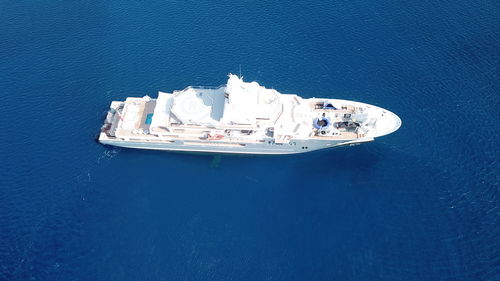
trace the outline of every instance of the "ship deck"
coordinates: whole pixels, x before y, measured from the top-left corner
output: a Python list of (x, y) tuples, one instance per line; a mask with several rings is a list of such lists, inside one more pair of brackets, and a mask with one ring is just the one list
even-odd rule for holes
[(141, 98), (127, 98), (123, 112), (121, 115), (121, 119), (120, 124), (116, 131), (116, 134), (121, 135), (127, 135), (134, 136), (140, 133), (148, 132), (149, 126), (146, 121), (147, 121), (148, 115), (153, 114), (156, 104), (156, 100), (152, 99), (148, 100)]
[[(153, 115), (156, 104), (156, 99), (134, 98), (127, 98), (122, 114), (120, 116), (120, 123), (113, 135), (119, 138), (131, 140), (136, 140), (156, 142), (170, 142), (175, 140), (192, 141), (205, 143), (208, 141), (212, 143), (228, 144), (233, 143), (257, 143), (264, 142), (266, 137), (264, 134), (256, 134), (248, 137), (234, 136), (228, 136), (223, 134), (225, 129), (243, 129), (248, 126), (234, 126), (223, 125), (219, 128), (190, 125), (180, 125), (176, 124), (172, 126), (169, 133), (161, 135), (150, 134), (149, 128), (148, 115)], [(311, 133), (304, 139), (325, 140), (352, 140), (365, 137), (355, 132), (340, 131), (335, 135), (324, 136), (315, 134), (315, 130), (311, 130)], [(203, 132), (209, 132), (223, 135), (223, 139), (212, 141), (208, 140), (203, 136)], [(284, 135), (276, 135), (276, 143), (286, 143), (294, 139), (292, 136)], [(334, 111), (340, 115), (350, 112), (351, 108), (344, 108)]]

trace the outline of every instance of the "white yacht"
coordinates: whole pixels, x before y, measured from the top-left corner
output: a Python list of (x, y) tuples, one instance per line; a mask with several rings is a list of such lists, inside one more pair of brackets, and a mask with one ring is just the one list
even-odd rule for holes
[(173, 151), (250, 154), (287, 154), (307, 152), (327, 148), (358, 144), (372, 141), (376, 138), (396, 131), (401, 125), (400, 118), (388, 110), (375, 106), (358, 102), (337, 99), (317, 98), (304, 99), (294, 94), (283, 94), (273, 89), (268, 89), (255, 82), (246, 82), (240, 77), (230, 74), (227, 84), (219, 87), (198, 87), (190, 86), (183, 90), (170, 93), (159, 92), (157, 99), (146, 96), (141, 98), (130, 97), (123, 101), (113, 101), (110, 107), (98, 138), (99, 142), (109, 145), (132, 148)]

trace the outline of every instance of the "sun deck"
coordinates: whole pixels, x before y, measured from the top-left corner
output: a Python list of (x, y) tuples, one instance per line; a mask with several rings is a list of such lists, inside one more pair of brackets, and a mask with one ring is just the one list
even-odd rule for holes
[(140, 98), (127, 98), (122, 113), (118, 116), (120, 119), (115, 134), (118, 136), (132, 135), (145, 134), (149, 133), (150, 119), (154, 111), (156, 104), (156, 99)]

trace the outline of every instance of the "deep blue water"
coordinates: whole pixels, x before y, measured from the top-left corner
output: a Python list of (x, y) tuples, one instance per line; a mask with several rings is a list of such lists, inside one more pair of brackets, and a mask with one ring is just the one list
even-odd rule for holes
[[(499, 180), (500, 50), (500, 6), (494, 0), (268, 1), (60, 1), (0, 1), (0, 280), (427, 280), (500, 280)], [(249, 157), (193, 155), (122, 149), (102, 146), (93, 141), (110, 101), (182, 88), (188, 85), (223, 85), (228, 72), (238, 73), (240, 63), (246, 80), (253, 80), (286, 93), (297, 93), (304, 97), (327, 97), (357, 100), (385, 107), (403, 118), (403, 127), (393, 134), (361, 146), (290, 156)]]

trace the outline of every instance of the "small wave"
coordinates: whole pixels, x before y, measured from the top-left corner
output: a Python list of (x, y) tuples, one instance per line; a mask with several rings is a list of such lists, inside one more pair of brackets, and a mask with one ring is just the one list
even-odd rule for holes
[(115, 157), (115, 156), (122, 150), (118, 148), (115, 148), (104, 151), (97, 159), (97, 163), (100, 164), (102, 160), (111, 159)]
[(92, 179), (91, 176), (90, 170), (86, 170), (88, 171), (81, 173), (83, 174), (80, 174), (76, 177), (78, 182), (91, 182)]

